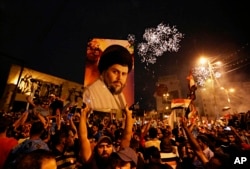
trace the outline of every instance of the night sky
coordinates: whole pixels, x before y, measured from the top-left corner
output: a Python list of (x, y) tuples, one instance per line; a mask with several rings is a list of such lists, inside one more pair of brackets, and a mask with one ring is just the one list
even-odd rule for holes
[[(158, 0), (112, 0), (100, 1), (94, 0), (90, 1), (76, 0), (27, 0), (23, 1), (17, 0), (1, 0), (0, 5), (0, 46), (1, 84), (8, 77), (4, 74), (11, 63), (15, 63), (20, 64), (38, 71), (50, 74), (79, 83), (83, 83), (84, 65), (84, 58), (88, 39), (95, 37), (101, 38), (122, 39), (127, 39), (128, 34), (133, 34), (136, 38), (136, 43), (141, 42), (145, 28), (154, 27), (161, 23), (168, 24), (177, 28), (180, 32), (184, 34), (184, 39), (180, 42), (181, 47), (178, 52), (166, 53), (159, 58), (156, 64), (149, 67), (149, 70), (145, 70), (143, 64), (138, 61), (135, 71), (141, 76), (136, 76), (136, 86), (144, 91), (152, 91), (158, 76), (176, 73), (182, 78), (185, 78), (192, 66), (200, 55), (215, 56), (224, 62), (233, 61), (230, 65), (237, 68), (237, 74), (245, 73), (249, 70), (249, 40), (250, 36), (249, 32), (250, 28), (249, 21), (250, 8), (246, 1), (236, 1), (232, 2), (224, 0), (187, 1), (174, 0), (176, 1)], [(147, 83), (140, 84), (142, 79), (147, 79)], [(250, 78), (244, 75), (243, 78)]]

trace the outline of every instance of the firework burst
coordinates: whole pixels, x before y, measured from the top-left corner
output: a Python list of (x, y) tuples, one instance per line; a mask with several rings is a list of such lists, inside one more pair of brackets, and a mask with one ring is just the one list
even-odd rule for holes
[(199, 65), (199, 66), (193, 68), (192, 71), (193, 76), (196, 78), (197, 85), (201, 86), (205, 86), (205, 83), (207, 79), (209, 79), (211, 74), (210, 73), (209, 67)]
[[(164, 52), (176, 52), (179, 50), (180, 46), (179, 44), (184, 35), (177, 30), (175, 26), (171, 27), (168, 25), (166, 26), (165, 24), (161, 23), (155, 28), (149, 28), (145, 29), (145, 31), (143, 35), (144, 42), (139, 43), (137, 47), (139, 57), (140, 57), (141, 62), (146, 64), (146, 68), (149, 64), (153, 64), (156, 63), (158, 57), (162, 55), (163, 55)], [(127, 37), (129, 42), (134, 44), (135, 38), (132, 34)]]

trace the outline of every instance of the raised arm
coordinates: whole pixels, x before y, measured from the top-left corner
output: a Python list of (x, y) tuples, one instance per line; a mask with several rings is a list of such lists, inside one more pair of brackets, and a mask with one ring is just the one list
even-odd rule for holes
[(152, 119), (150, 119), (150, 120), (147, 124), (143, 124), (141, 132), (143, 136), (144, 137), (147, 133), (152, 123)]
[(48, 124), (46, 118), (39, 113), (41, 112), (35, 112), (35, 113), (39, 120), (43, 123), (46, 128)]
[(24, 124), (26, 121), (29, 113), (30, 112), (27, 111), (23, 112), (23, 113), (20, 118), (19, 118), (14, 122), (12, 126), (13, 126), (14, 130), (16, 130), (19, 126)]
[(240, 142), (241, 143), (248, 143), (246, 141), (242, 139), (242, 138), (233, 126), (230, 126), (231, 130), (232, 132), (233, 130), (233, 132), (236, 137)]
[(31, 96), (27, 96), (26, 98), (27, 102), (28, 103), (34, 107), (35, 108), (38, 106), (36, 105), (35, 105), (33, 101)]
[(87, 120), (87, 118), (89, 110), (88, 106), (81, 110), (81, 113), (79, 125), (79, 134), (78, 132), (80, 143), (80, 156), (83, 162), (88, 162), (92, 156), (93, 153), (91, 147), (90, 142), (88, 138)]
[(132, 116), (132, 110), (128, 110), (130, 109), (126, 106), (125, 110), (126, 116), (125, 121), (125, 125), (124, 132), (122, 137), (120, 146), (123, 147), (129, 147), (130, 145), (130, 141), (133, 133), (132, 128), (133, 128), (133, 124), (134, 120)]
[(57, 130), (60, 130), (61, 128), (61, 122), (62, 124), (61, 118), (61, 114), (60, 113), (55, 115), (57, 116), (54, 118), (56, 118), (56, 122)]
[(203, 152), (202, 149), (197, 141), (187, 126), (187, 120), (184, 116), (181, 120), (181, 124), (185, 132), (190, 144), (191, 144), (192, 147), (197, 156), (202, 162), (204, 165), (209, 162), (209, 161)]
[[(78, 138), (78, 131), (76, 126), (73, 120), (73, 116), (72, 115), (69, 121), (69, 123), (71, 127), (75, 132), (75, 138)], [(78, 112), (78, 114), (79, 114), (79, 113)]]

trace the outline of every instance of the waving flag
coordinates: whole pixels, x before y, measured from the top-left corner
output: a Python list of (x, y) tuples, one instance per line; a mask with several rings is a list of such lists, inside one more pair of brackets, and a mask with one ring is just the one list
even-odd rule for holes
[(176, 122), (177, 122), (176, 111), (177, 110), (173, 109), (167, 120), (168, 124), (171, 128), (172, 129), (174, 129)]
[(194, 100), (196, 99), (196, 95), (195, 92), (197, 89), (196, 82), (195, 84), (194, 78), (191, 71), (190, 72), (187, 78), (188, 82), (188, 86), (189, 90), (188, 98), (192, 100), (191, 101), (187, 109), (186, 110), (185, 116), (190, 119), (198, 117), (197, 116), (197, 112), (196, 108), (194, 104)]
[(186, 110), (185, 115), (186, 118), (191, 119), (196, 118), (198, 114), (197, 113), (196, 107), (195, 106), (192, 100), (189, 106)]
[(188, 98), (192, 99), (190, 100), (195, 100), (196, 98), (195, 92), (197, 88), (196, 84), (194, 80), (194, 78), (191, 72), (190, 73), (187, 78), (188, 82), (189, 81), (188, 85), (189, 91)]
[(179, 98), (181, 99), (173, 99), (171, 102), (171, 109), (182, 108), (188, 108), (191, 102), (191, 99), (183, 99)]

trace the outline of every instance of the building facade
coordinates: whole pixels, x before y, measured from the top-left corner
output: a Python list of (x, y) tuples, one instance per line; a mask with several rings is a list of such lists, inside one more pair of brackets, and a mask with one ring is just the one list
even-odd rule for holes
[(17, 65), (12, 65), (10, 69), (9, 74), (4, 92), (0, 101), (0, 107), (5, 111), (20, 111), (21, 109), (25, 109), (27, 95), (37, 99), (45, 100), (50, 96), (48, 95), (54, 94), (55, 96), (63, 98), (65, 101), (71, 98), (79, 96), (82, 97), (83, 88), (83, 84), (79, 84), (71, 81), (54, 76), (46, 74), (41, 72)]
[(182, 98), (181, 87), (180, 81), (177, 77), (176, 75), (168, 75), (170, 76), (165, 76), (159, 77), (157, 84), (157, 88), (158, 87), (155, 93), (156, 103), (156, 107), (158, 114), (160, 114), (164, 116), (166, 114), (170, 114), (171, 112), (171, 100), (177, 98)]
[(200, 88), (197, 90), (197, 94), (199, 98), (198, 100), (200, 104), (199, 103), (199, 107), (202, 113), (203, 114), (208, 117), (214, 118), (218, 118), (225, 115), (226, 114), (235, 114), (242, 112), (246, 112), (250, 109), (249, 104), (248, 98), (250, 97), (250, 82), (229, 82), (231, 83), (227, 83), (227, 85), (223, 86), (216, 86), (213, 88), (205, 87), (207, 88)]

